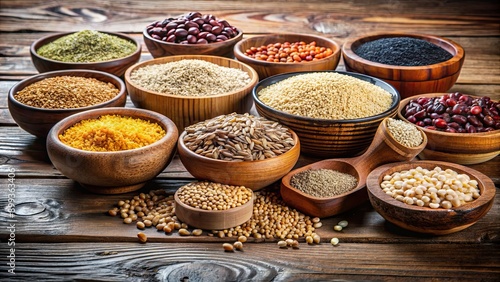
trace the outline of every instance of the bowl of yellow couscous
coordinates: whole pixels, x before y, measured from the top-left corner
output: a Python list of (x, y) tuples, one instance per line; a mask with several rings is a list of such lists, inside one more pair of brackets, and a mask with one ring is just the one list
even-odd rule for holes
[(129, 192), (137, 190), (144, 186), (147, 181), (154, 178), (167, 167), (176, 151), (176, 147), (178, 136), (178, 129), (170, 119), (158, 113), (143, 109), (125, 108), (108, 108), (85, 111), (68, 117), (60, 121), (52, 128), (47, 137), (47, 152), (52, 163), (63, 175), (76, 181), (89, 191), (102, 194), (116, 194)]

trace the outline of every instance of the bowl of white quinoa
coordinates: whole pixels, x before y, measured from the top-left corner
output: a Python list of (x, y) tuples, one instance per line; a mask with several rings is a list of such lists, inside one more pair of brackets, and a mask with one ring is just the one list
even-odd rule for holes
[(311, 71), (280, 74), (262, 80), (254, 87), (252, 94), (258, 114), (272, 120), (277, 121), (293, 130), (298, 135), (301, 142), (301, 152), (308, 155), (325, 158), (338, 157), (352, 157), (362, 154), (369, 146), (381, 121), (388, 117), (396, 116), (400, 98), (398, 91), (387, 83), (379, 79), (365, 75), (355, 73), (335, 71)]
[(181, 132), (187, 126), (224, 114), (249, 112), (253, 104), (251, 93), (252, 89), (259, 81), (258, 75), (254, 69), (245, 64), (229, 58), (205, 55), (178, 55), (158, 58), (138, 63), (130, 67), (125, 74), (125, 83), (132, 102), (136, 107), (156, 111), (172, 119)]

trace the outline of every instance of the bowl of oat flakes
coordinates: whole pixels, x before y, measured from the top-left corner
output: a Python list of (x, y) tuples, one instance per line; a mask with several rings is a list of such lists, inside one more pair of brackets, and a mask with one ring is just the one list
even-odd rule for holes
[(32, 76), (17, 83), (9, 90), (8, 97), (9, 112), (16, 123), (27, 132), (41, 138), (45, 138), (52, 127), (63, 118), (86, 110), (109, 107), (121, 107), (125, 106), (127, 94), (125, 84), (117, 76), (101, 71), (73, 69), (47, 72)]

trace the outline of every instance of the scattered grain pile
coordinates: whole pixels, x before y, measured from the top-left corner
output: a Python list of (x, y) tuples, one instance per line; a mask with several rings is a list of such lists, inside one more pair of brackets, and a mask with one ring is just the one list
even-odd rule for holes
[(132, 72), (130, 77), (132, 82), (143, 88), (160, 93), (182, 96), (210, 96), (223, 94), (235, 91), (244, 87), (250, 83), (251, 79), (247, 72), (239, 69), (221, 66), (207, 61), (195, 59), (186, 59), (178, 61), (144, 66)]
[(153, 143), (161, 139), (167, 133), (159, 124), (138, 118), (116, 115), (104, 115), (94, 119), (88, 119), (80, 121), (64, 131), (58, 138), (67, 145), (78, 149), (90, 151), (116, 151), (133, 149), (145, 146)]
[(290, 183), (293, 187), (305, 193), (315, 197), (324, 198), (331, 197), (345, 193), (355, 188), (357, 184), (357, 178), (349, 174), (329, 169), (308, 169), (292, 176)]
[(64, 109), (86, 107), (102, 103), (111, 99), (116, 96), (119, 92), (118, 88), (111, 83), (102, 81), (89, 77), (65, 76), (57, 76), (55, 77), (46, 78), (31, 84), (16, 93), (13, 97), (19, 102), (32, 107), (52, 109)]
[(410, 123), (400, 120), (393, 119), (388, 117), (387, 122), (387, 127), (389, 131), (396, 141), (405, 146), (410, 148), (419, 146), (423, 142), (423, 138), (422, 133), (418, 130), (416, 126)]
[(331, 72), (317, 72), (305, 74), (296, 75), (271, 85), (261, 90), (258, 94), (260, 100), (265, 104), (277, 110), (300, 116), (323, 119), (341, 120), (362, 118), (376, 115), (382, 113), (390, 108), (392, 101), (392, 95), (380, 87), (359, 79), (347, 75)]

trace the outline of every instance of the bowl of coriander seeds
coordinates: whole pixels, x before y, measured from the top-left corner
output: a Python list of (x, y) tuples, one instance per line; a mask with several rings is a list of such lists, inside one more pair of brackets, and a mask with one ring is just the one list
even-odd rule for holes
[(68, 116), (87, 110), (109, 107), (125, 107), (127, 92), (124, 82), (116, 76), (105, 72), (90, 70), (80, 70), (76, 69), (47, 72), (32, 76), (17, 83), (8, 92), (8, 103), (9, 111), (15, 122), (23, 129), (29, 133), (41, 138), (45, 138), (52, 127), (58, 122)]
[(58, 70), (73, 69), (86, 69), (102, 71), (110, 73), (120, 77), (123, 75), (127, 68), (139, 61), (142, 48), (140, 43), (132, 37), (121, 33), (107, 32), (87, 29), (76, 32), (57, 33), (45, 36), (33, 42), (30, 47), (30, 53), (32, 61), (36, 68), (40, 73)]

